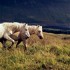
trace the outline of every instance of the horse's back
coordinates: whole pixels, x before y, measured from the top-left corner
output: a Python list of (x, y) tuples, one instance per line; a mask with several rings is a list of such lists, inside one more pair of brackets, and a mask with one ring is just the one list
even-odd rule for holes
[(4, 35), (5, 31), (5, 29), (3, 25), (1, 23), (0, 26), (0, 38)]

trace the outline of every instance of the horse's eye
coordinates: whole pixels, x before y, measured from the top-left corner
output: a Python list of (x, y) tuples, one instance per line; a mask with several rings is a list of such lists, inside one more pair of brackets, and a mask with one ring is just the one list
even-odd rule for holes
[(27, 29), (24, 30), (27, 31)]
[(42, 31), (37, 31), (40, 33)]

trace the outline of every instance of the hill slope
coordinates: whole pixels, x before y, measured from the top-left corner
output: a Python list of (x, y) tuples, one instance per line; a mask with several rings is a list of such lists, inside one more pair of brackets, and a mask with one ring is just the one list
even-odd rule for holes
[[(44, 39), (42, 40), (40, 40), (37, 36), (33, 35), (27, 40), (28, 45), (27, 50), (26, 52), (23, 51), (22, 42), (16, 50), (15, 45), (10, 50), (4, 49), (1, 48), (1, 44), (0, 47), (0, 70), (52, 70), (50, 69), (55, 70), (70, 70), (70, 35), (60, 34), (56, 34), (44, 33)], [(6, 45), (7, 45), (7, 48), (10, 44), (8, 41)]]

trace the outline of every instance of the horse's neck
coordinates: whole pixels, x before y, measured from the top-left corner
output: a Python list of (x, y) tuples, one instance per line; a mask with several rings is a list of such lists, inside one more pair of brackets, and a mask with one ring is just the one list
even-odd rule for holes
[(37, 29), (37, 26), (29, 26), (29, 31), (31, 35), (36, 33)]
[(8, 28), (12, 30), (13, 32), (14, 33), (19, 31), (19, 28), (17, 24), (16, 26), (13, 22), (12, 24), (9, 24)]
[(20, 30), (20, 24), (16, 22), (13, 23), (9, 22), (11, 23), (7, 22), (4, 22), (3, 25), (6, 29), (9, 29), (13, 31), (14, 32), (16, 32)]
[(15, 27), (14, 28), (15, 32), (16, 32), (20, 31), (23, 25), (24, 24), (16, 23)]
[(18, 25), (18, 31), (21, 31), (23, 28), (23, 24), (19, 24), (21, 25)]

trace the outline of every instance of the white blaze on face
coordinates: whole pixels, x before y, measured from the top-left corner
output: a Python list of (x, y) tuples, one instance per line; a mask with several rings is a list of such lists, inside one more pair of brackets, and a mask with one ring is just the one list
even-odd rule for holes
[(24, 27), (23, 34), (24, 32), (23, 36), (25, 36), (27, 38), (31, 37), (30, 36), (30, 34), (28, 28), (28, 24), (25, 24)]
[(42, 26), (38, 26), (38, 36), (41, 38), (43, 38)]
[(25, 33), (29, 38), (30, 36), (30, 34), (28, 29), (28, 25), (27, 23), (25, 29), (26, 33)]

